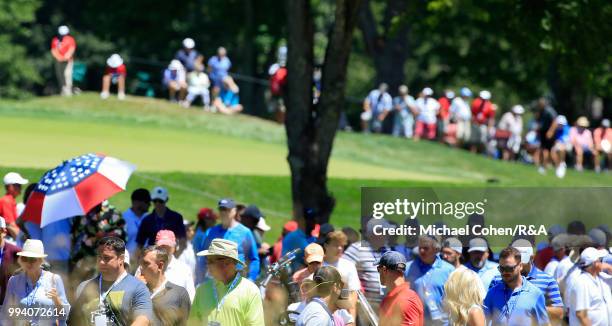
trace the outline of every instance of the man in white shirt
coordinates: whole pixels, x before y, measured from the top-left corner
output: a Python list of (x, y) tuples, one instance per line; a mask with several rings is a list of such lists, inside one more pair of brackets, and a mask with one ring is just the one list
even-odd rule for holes
[(567, 234), (563, 233), (554, 237), (551, 241), (551, 246), (553, 250), (554, 255), (550, 261), (545, 267), (544, 272), (554, 277), (557, 268), (560, 262), (567, 257), (566, 252), (566, 248), (567, 242), (569, 238)]
[(344, 249), (347, 243), (347, 236), (341, 231), (334, 231), (327, 234), (324, 241), (323, 246), (325, 254), (324, 259), (323, 266), (331, 266), (336, 267), (340, 274), (344, 285), (349, 292), (349, 306), (347, 309), (352, 316), (355, 321), (357, 311), (356, 307), (357, 301), (357, 291), (361, 289), (361, 285), (355, 264), (343, 258), (342, 257)]
[(427, 87), (422, 90), (421, 95), (423, 95), (416, 100), (416, 105), (418, 112), (415, 130), (415, 141), (421, 138), (425, 138), (432, 140), (436, 138), (437, 122), (437, 115), (440, 108), (440, 105), (438, 101), (432, 97), (433, 91), (431, 88)]
[(133, 260), (129, 262), (131, 266), (135, 266), (138, 258), (136, 255), (136, 251), (138, 247), (136, 240), (137, 234), (141, 223), (143, 219), (147, 214), (151, 203), (151, 197), (149, 191), (146, 189), (141, 188), (133, 191), (131, 195), (131, 207), (122, 213), (122, 216), (126, 223), (125, 225), (127, 238), (126, 244), (126, 248)]
[(612, 324), (612, 297), (610, 288), (599, 275), (602, 269), (602, 259), (609, 253), (604, 249), (596, 249), (592, 246), (582, 251), (579, 263), (582, 271), (580, 275), (575, 278), (569, 291), (570, 301), (569, 305), (570, 309), (569, 318), (570, 326), (579, 325), (584, 326), (588, 325), (595, 326), (608, 326)]
[(450, 111), (451, 119), (457, 123), (457, 133), (456, 135), (459, 147), (463, 145), (462, 144), (469, 142), (471, 134), (471, 109), (469, 105), (469, 98), (473, 95), (470, 89), (466, 87), (462, 87), (460, 91), (460, 97), (455, 97), (451, 103)]

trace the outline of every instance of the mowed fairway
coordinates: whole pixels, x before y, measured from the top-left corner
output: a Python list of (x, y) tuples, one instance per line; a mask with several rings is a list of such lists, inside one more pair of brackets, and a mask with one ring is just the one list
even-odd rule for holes
[[(20, 101), (0, 101), (0, 174), (10, 170), (18, 170), (34, 181), (46, 170), (71, 157), (88, 152), (100, 152), (129, 161), (137, 165), (138, 169), (128, 184), (128, 191), (112, 198), (111, 202), (124, 210), (129, 203), (129, 191), (139, 187), (168, 186), (171, 198), (170, 205), (191, 219), (201, 206), (214, 206), (219, 196), (231, 196), (241, 202), (259, 204), (274, 229), (265, 237), (269, 240), (278, 237), (281, 224), (291, 216), (291, 206), (284, 127), (249, 116), (228, 117), (205, 113), (195, 109), (186, 110), (162, 100), (131, 97), (123, 102), (112, 99), (102, 102), (96, 94), (84, 94), (70, 99), (51, 97)], [(336, 140), (331, 162), (329, 188), (337, 199), (337, 207), (331, 221), (337, 225), (350, 225), (358, 228), (360, 202), (360, 187), (365, 186), (513, 186), (612, 186), (612, 179), (609, 174), (577, 173), (570, 171), (564, 180), (557, 180), (552, 173), (541, 177), (532, 166), (496, 161), (429, 142), (416, 142), (380, 136), (340, 133)]]

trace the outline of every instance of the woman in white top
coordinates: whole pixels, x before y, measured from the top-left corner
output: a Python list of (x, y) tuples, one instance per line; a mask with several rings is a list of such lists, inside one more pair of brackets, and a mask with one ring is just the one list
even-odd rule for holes
[(58, 325), (65, 325), (69, 312), (70, 306), (67, 300), (61, 276), (42, 270), (43, 259), (47, 256), (44, 252), (43, 243), (39, 240), (28, 239), (24, 244), (22, 252), (17, 253), (22, 272), (17, 273), (9, 279), (3, 305), (3, 314), (4, 324), (17, 325)]
[(485, 293), (482, 283), (476, 273), (464, 267), (460, 267), (451, 273), (444, 287), (445, 293), (444, 306), (449, 315), (449, 324), (453, 326), (485, 326), (485, 316), (482, 306)]

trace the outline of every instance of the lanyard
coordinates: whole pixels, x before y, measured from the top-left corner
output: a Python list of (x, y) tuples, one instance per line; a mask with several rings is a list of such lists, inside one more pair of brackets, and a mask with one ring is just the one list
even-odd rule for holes
[(102, 276), (100, 273), (99, 282), (99, 294), (100, 292), (99, 302), (100, 306), (102, 306), (105, 299), (110, 292), (114, 287), (116, 285), (124, 279), (128, 274), (125, 270), (124, 273), (121, 275), (119, 277), (107, 290), (107, 291), (103, 293), (102, 290)]
[(27, 275), (23, 274), (26, 276), (26, 280), (25, 285), (27, 295), (26, 298), (26, 304), (28, 307), (33, 305), (33, 304), (35, 300), (35, 296), (41, 282), (41, 281), (44, 271), (41, 271), (41, 274), (34, 287), (31, 291), (28, 283), (28, 279)]
[(219, 312), (227, 296), (230, 292), (236, 286), (240, 279), (240, 274), (238, 273), (237, 272), (236, 276), (230, 285), (228, 289), (224, 295), (221, 299), (221, 301), (219, 301), (218, 295), (217, 288), (213, 281), (212, 285), (213, 291), (213, 292), (215, 300), (217, 303), (216, 309), (217, 313)]
[(152, 292), (150, 298), (152, 299), (164, 289), (165, 289), (167, 281), (167, 279), (165, 279), (161, 285), (156, 289)]
[(333, 321), (333, 316), (326, 304), (325, 302), (318, 297), (314, 297), (311, 301), (315, 302), (322, 306), (322, 307), (326, 312), (329, 316), (332, 321)]

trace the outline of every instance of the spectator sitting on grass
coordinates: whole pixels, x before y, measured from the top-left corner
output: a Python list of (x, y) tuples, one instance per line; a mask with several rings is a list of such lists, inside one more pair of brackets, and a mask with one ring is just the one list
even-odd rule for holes
[(593, 157), (593, 162), (597, 162), (598, 158), (596, 153), (594, 150), (594, 146), (593, 139), (591, 131), (587, 129), (589, 126), (589, 122), (587, 118), (581, 115), (576, 122), (576, 126), (570, 129), (570, 141), (574, 150), (575, 154), (575, 167), (577, 171), (582, 171), (583, 167), (584, 155), (587, 154)]
[[(167, 69), (165, 69), (163, 76), (163, 84), (168, 90), (169, 94), (169, 98), (171, 102), (175, 103), (184, 99), (187, 87), (186, 76), (186, 72), (184, 66), (176, 59), (171, 61)], [(179, 96), (177, 101), (176, 94), (179, 91)]]
[(117, 84), (118, 95), (118, 99), (121, 100), (125, 99), (125, 81), (127, 72), (126, 67), (120, 55), (116, 53), (114, 53), (107, 59), (106, 63), (107, 65), (103, 76), (102, 83), (102, 91), (100, 95), (101, 99), (107, 99), (110, 94), (110, 88), (111, 84)]
[[(595, 149), (598, 155), (602, 155), (607, 162), (607, 166), (612, 166), (612, 130), (610, 127), (610, 119), (602, 119), (600, 127), (595, 129), (593, 133), (595, 146)], [(602, 162), (597, 160), (596, 165), (596, 169), (601, 171), (602, 167)]]
[(243, 110), (243, 106), (239, 102), (239, 89), (232, 77), (226, 76), (223, 80), (223, 87), (220, 92), (218, 97), (214, 99), (213, 105), (215, 109), (219, 112), (227, 115), (231, 115), (239, 113)]
[(210, 81), (206, 73), (205, 74), (201, 65), (187, 75), (188, 83), (187, 95), (185, 100), (183, 104), (186, 108), (190, 107), (194, 100), (198, 97), (202, 98), (203, 105), (205, 110), (208, 110), (210, 105), (210, 92), (209, 94)]
[(563, 115), (558, 115), (556, 118), (557, 126), (555, 130), (554, 137), (554, 144), (550, 154), (554, 163), (556, 167), (556, 176), (559, 178), (564, 178), (566, 171), (566, 165), (565, 161), (566, 157), (566, 152), (571, 150), (571, 145), (569, 135), (570, 128), (567, 121), (566, 117)]

